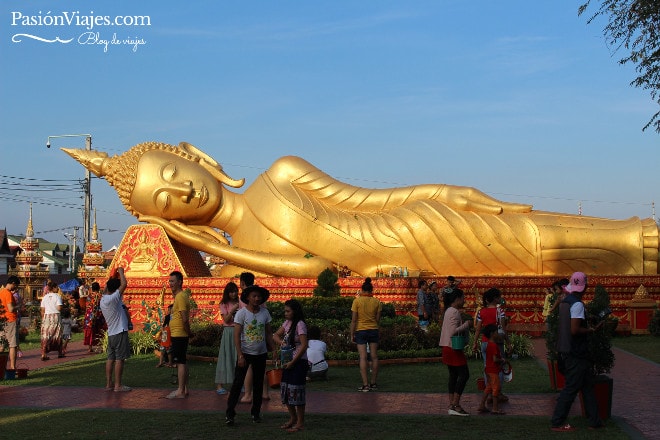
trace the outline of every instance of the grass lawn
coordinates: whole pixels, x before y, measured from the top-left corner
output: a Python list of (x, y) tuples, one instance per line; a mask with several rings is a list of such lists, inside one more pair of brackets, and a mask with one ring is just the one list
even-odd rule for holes
[[(284, 413), (265, 414), (263, 424), (254, 425), (245, 414), (237, 418), (235, 428), (225, 427), (223, 414), (208, 411), (186, 412), (148, 410), (72, 410), (68, 409), (44, 410), (3, 408), (0, 423), (1, 438), (43, 439), (46, 432), (49, 440), (92, 439), (173, 439), (194, 438), (201, 439), (222, 437), (284, 439), (293, 435), (277, 428), (288, 419)], [(390, 414), (376, 415), (330, 415), (312, 414), (307, 417), (305, 430), (294, 435), (301, 439), (373, 439), (383, 440), (421, 437), (469, 440), (483, 440), (499, 433), (508, 440), (555, 439), (559, 436), (563, 439), (629, 439), (628, 435), (610, 420), (605, 429), (595, 432), (588, 430), (585, 419), (580, 417), (572, 418), (568, 421), (579, 429), (575, 432), (558, 434), (550, 431), (548, 417), (522, 417), (518, 416), (484, 417), (415, 416)], [(105, 355), (96, 355), (78, 361), (52, 366), (31, 372), (27, 379), (19, 381), (3, 381), (2, 385), (21, 386), (103, 386)], [(446, 388), (447, 368), (441, 363), (383, 365), (378, 382), (381, 390), (387, 392), (441, 392)], [(155, 367), (158, 359), (152, 355), (133, 356), (127, 363), (124, 374), (125, 383), (142, 387), (170, 388), (173, 369)], [(550, 391), (547, 373), (534, 358), (513, 361), (514, 381), (506, 385), (505, 391), (513, 393), (541, 393)], [(309, 390), (344, 391), (354, 393), (359, 381), (358, 366), (331, 367), (328, 380), (309, 382)], [(191, 361), (191, 389), (214, 389), (215, 363)], [(470, 360), (471, 377), (466, 392), (476, 392), (475, 380), (481, 369), (481, 360)]]
[(634, 335), (627, 337), (616, 337), (612, 339), (613, 346), (627, 351), (639, 356), (650, 360), (656, 363), (660, 363), (660, 337), (649, 335)]
[[(104, 375), (105, 355), (99, 354), (82, 360), (53, 366), (31, 372), (26, 380), (0, 382), (5, 385), (38, 386), (104, 386)], [(380, 389), (389, 392), (439, 392), (446, 388), (448, 373), (445, 364), (437, 363), (385, 365), (381, 366), (378, 381)], [(158, 360), (154, 355), (140, 355), (131, 357), (125, 364), (124, 383), (134, 386), (153, 388), (170, 388), (175, 369), (165, 368), (154, 368)], [(548, 374), (533, 358), (512, 361), (514, 380), (503, 387), (506, 393), (540, 393), (551, 392)], [(354, 392), (360, 384), (359, 370), (357, 366), (331, 367), (328, 381), (314, 381), (309, 384), (309, 390)], [(214, 389), (215, 363), (210, 362), (190, 361), (190, 388), (195, 389)], [(480, 374), (483, 363), (479, 360), (469, 360), (471, 376), (465, 391), (466, 393), (477, 392), (476, 379)]]
[(283, 414), (265, 414), (263, 423), (255, 425), (246, 417), (238, 417), (234, 427), (225, 427), (223, 414), (204, 412), (187, 412), (76, 410), (33, 410), (3, 409), (0, 424), (1, 438), (43, 439), (45, 434), (49, 440), (94, 439), (199, 439), (222, 438), (263, 439), (275, 440), (280, 439), (376, 439), (380, 440), (418, 438), (436, 438), (470, 440), (481, 440), (501, 436), (508, 440), (579, 439), (626, 439), (630, 438), (612, 422), (597, 432), (588, 430), (584, 418), (575, 418), (568, 421), (579, 429), (571, 433), (555, 433), (549, 430), (548, 419), (544, 417), (448, 417), (381, 415), (372, 416), (356, 415), (309, 415), (306, 419), (306, 429), (293, 435), (278, 428), (288, 417)]

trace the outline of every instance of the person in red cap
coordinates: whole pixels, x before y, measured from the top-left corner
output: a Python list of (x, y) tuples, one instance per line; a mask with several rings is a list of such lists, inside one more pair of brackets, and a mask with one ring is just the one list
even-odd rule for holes
[(559, 318), (557, 350), (559, 354), (560, 371), (565, 375), (565, 385), (558, 397), (551, 421), (551, 430), (561, 432), (572, 431), (576, 429), (566, 422), (569, 413), (573, 402), (579, 391), (583, 393), (585, 411), (589, 420), (589, 428), (599, 428), (603, 426), (603, 422), (599, 419), (597, 405), (593, 389), (594, 383), (593, 361), (590, 359), (588, 347), (588, 335), (600, 326), (602, 322), (594, 328), (590, 328), (586, 319), (585, 308), (582, 298), (587, 286), (587, 276), (581, 272), (575, 272), (570, 278), (570, 282), (565, 288), (568, 294), (559, 306)]

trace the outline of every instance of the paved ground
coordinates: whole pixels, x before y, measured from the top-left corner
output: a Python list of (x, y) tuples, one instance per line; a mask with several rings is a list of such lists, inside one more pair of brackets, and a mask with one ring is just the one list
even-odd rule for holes
[[(191, 390), (190, 398), (170, 400), (163, 398), (171, 389), (157, 389), (137, 388), (127, 393), (106, 392), (103, 388), (39, 387), (16, 387), (0, 386), (0, 407), (51, 408), (61, 407), (65, 394), (68, 407), (87, 408), (145, 409), (225, 412), (225, 398), (216, 395), (213, 390)], [(630, 433), (636, 438), (660, 439), (660, 422), (658, 418), (657, 405), (660, 400), (660, 365), (615, 348), (616, 363), (611, 375), (614, 379), (613, 416), (628, 425)], [(369, 414), (382, 413), (445, 415), (448, 402), (447, 395), (434, 393), (389, 393), (380, 391), (371, 393), (308, 392), (307, 412), (321, 414)], [(510, 403), (505, 404), (504, 408), (508, 415), (550, 416), (554, 405), (556, 394), (512, 394)], [(80, 342), (71, 344), (66, 358), (58, 359), (56, 355), (48, 361), (41, 362), (38, 351), (26, 352), (17, 367), (33, 370), (49, 365), (79, 359), (88, 355), (86, 348)], [(481, 395), (465, 394), (462, 400), (463, 406), (470, 412), (474, 413)], [(285, 412), (285, 408), (276, 400), (264, 401), (263, 412)], [(545, 354), (544, 339), (534, 340), (535, 351), (540, 358)], [(579, 414), (581, 405), (577, 402), (573, 405), (572, 414)], [(249, 412), (249, 405), (240, 405), (239, 411)]]

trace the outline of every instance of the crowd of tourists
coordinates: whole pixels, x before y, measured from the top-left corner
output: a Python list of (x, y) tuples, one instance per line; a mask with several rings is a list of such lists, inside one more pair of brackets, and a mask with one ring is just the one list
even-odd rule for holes
[[(255, 276), (245, 271), (239, 278), (240, 285), (230, 282), (225, 286), (220, 306), (223, 328), (215, 374), (216, 394), (228, 397), (224, 423), (229, 426), (235, 425), (236, 409), (238, 402), (251, 403), (250, 413), (253, 423), (260, 423), (263, 399), (269, 399), (266, 366), (270, 353), (278, 353), (274, 360), (281, 364), (280, 399), (288, 411), (289, 419), (280, 427), (292, 433), (305, 429), (306, 381), (327, 377), (328, 364), (325, 358), (326, 345), (320, 338), (320, 328), (312, 326), (308, 328), (301, 303), (293, 298), (284, 303), (284, 322), (278, 329), (271, 328), (272, 317), (267, 307), (269, 290), (254, 284)], [(484, 391), (477, 412), (504, 415), (501, 404), (510, 400), (501, 390), (509, 375), (505, 304), (500, 289), (492, 288), (482, 293), (482, 305), (470, 320), (462, 311), (465, 297), (459, 280), (449, 276), (444, 287), (420, 279), (417, 300), (418, 324), (425, 329), (432, 322), (441, 323), (439, 345), (442, 351), (442, 361), (448, 369), (447, 393), (449, 397), (448, 414), (452, 416), (469, 416), (461, 404), (461, 397), (470, 376), (465, 350), (472, 326), (476, 334), (472, 349), (482, 355)], [(557, 280), (548, 291), (543, 311), (544, 317), (559, 309), (558, 352), (566, 383), (557, 401), (551, 421), (553, 431), (573, 431), (566, 419), (577, 393), (583, 392), (586, 411), (591, 428), (601, 427), (593, 393), (593, 379), (586, 344), (586, 336), (595, 330), (586, 319), (582, 297), (588, 283), (585, 273), (577, 272), (568, 279)], [(132, 391), (122, 381), (124, 363), (131, 355), (128, 333), (132, 325), (122, 297), (127, 285), (123, 269), (119, 268), (107, 282), (102, 295), (99, 283), (93, 283), (90, 290), (84, 289), (84, 342), (91, 353), (103, 332), (107, 330), (106, 390), (117, 392)], [(191, 292), (183, 290), (183, 275), (177, 271), (170, 273), (169, 282), (174, 302), (168, 308), (160, 333), (161, 357), (157, 366), (176, 367), (177, 388), (167, 395), (167, 399), (183, 399), (189, 396), (187, 354), (190, 335)], [(375, 296), (371, 278), (366, 278), (351, 306), (350, 340), (357, 346), (361, 384), (357, 390), (364, 393), (378, 390), (379, 361), (378, 356), (379, 332), (382, 304)], [(66, 344), (71, 332), (71, 315), (63, 303), (57, 284), (47, 282), (41, 304), (41, 332), (42, 360), (47, 361), (49, 351), (57, 351), (59, 357), (66, 356)], [(14, 368), (19, 349), (15, 326), (17, 306), (13, 296), (20, 281), (15, 277), (9, 277), (7, 284), (0, 292), (0, 299), (9, 325), (5, 325), (4, 335), (10, 350), (9, 368)]]

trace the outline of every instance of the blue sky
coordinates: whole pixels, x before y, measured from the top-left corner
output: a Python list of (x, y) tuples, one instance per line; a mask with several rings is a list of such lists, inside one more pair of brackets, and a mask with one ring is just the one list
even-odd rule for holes
[[(635, 73), (632, 66), (622, 66), (602, 37), (602, 21), (588, 26), (585, 17), (577, 17), (578, 2), (528, 1), (249, 1), (5, 1), (0, 2), (0, 148), (3, 154), (0, 163), (0, 225), (13, 235), (25, 232), (30, 199), (33, 203), (35, 230), (51, 241), (67, 242), (62, 233), (82, 224), (82, 200), (80, 192), (18, 191), (7, 183), (40, 183), (44, 180), (83, 179), (84, 169), (61, 151), (60, 147), (84, 148), (84, 138), (53, 139), (51, 150), (44, 147), (48, 135), (92, 133), (93, 147), (115, 155), (142, 141), (189, 142), (212, 155), (233, 178), (245, 177), (248, 185), (280, 155), (299, 155), (333, 176), (354, 185), (380, 187), (438, 183), (472, 186), (503, 200), (533, 203), (535, 209), (576, 213), (581, 202), (583, 214), (612, 218), (651, 217), (653, 201), (660, 202), (660, 136), (640, 130), (658, 108), (646, 92), (628, 86)], [(100, 233), (106, 249), (120, 242), (126, 228), (137, 221), (124, 210), (114, 192), (103, 180), (93, 179), (92, 190), (100, 228), (118, 231)], [(74, 14), (81, 16), (149, 16), (150, 26), (47, 26), (50, 17)], [(73, 41), (49, 43), (18, 34)], [(116, 39), (120, 44), (91, 44), (97, 31), (99, 41)], [(25, 15), (41, 19), (42, 25), (25, 25)]]

